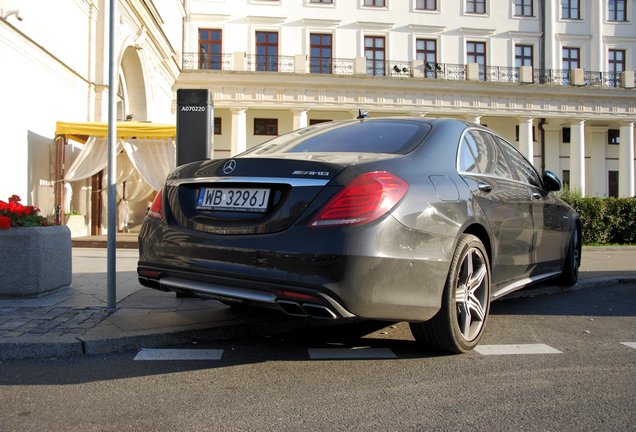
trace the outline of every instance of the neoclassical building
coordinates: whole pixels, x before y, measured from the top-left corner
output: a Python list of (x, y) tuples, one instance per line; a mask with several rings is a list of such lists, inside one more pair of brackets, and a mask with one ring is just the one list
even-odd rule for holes
[(572, 186), (600, 196), (634, 196), (634, 123), (636, 119), (636, 91), (633, 79), (636, 68), (636, 1), (630, 0), (278, 0), (185, 0), (184, 42), (181, 73), (174, 88), (210, 88), (214, 100), (215, 116), (214, 157), (229, 157), (275, 136), (315, 122), (352, 118), (361, 108), (371, 116), (443, 116), (467, 119), (487, 125), (517, 145), (540, 170), (550, 169)]
[[(175, 124), (178, 88), (210, 89), (214, 102), (214, 158), (227, 158), (273, 137), (316, 122), (353, 118), (361, 109), (371, 116), (446, 116), (479, 122), (497, 131), (520, 148), (539, 170), (550, 169), (572, 186), (600, 196), (635, 196), (634, 125), (636, 118), (636, 0), (125, 0), (117, 1), (116, 47), (118, 119)], [(0, 78), (4, 84), (0, 114), (4, 135), (0, 145), (5, 163), (0, 171), (0, 200), (16, 193), (47, 214), (53, 214), (55, 185), (84, 145), (70, 140), (65, 146), (61, 165), (55, 151), (56, 122), (100, 122), (107, 121), (109, 0), (0, 0)], [(73, 195), (72, 208), (87, 215), (88, 232), (96, 212), (90, 208), (103, 187), (93, 179), (70, 182)], [(139, 224), (148, 204), (141, 202), (132, 217)]]

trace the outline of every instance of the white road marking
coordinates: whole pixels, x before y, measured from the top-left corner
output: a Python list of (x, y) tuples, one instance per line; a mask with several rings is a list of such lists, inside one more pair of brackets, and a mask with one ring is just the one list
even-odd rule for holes
[(309, 349), (308, 351), (311, 359), (393, 359), (398, 357), (388, 348), (327, 348), (325, 349)]
[(523, 345), (478, 345), (475, 349), (475, 351), (482, 355), (514, 355), (537, 354), (562, 354), (562, 352), (550, 347), (550, 346), (543, 344), (527, 344)]
[(636, 342), (622, 342), (621, 344), (626, 346), (632, 348), (636, 349)]
[(162, 360), (220, 360), (224, 350), (216, 349), (142, 349), (133, 360), (143, 360), (147, 361)]

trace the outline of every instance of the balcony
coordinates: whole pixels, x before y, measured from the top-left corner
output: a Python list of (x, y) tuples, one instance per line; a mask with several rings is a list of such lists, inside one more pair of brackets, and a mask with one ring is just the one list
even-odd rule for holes
[(514, 67), (486, 66), (475, 64), (466, 65), (441, 63), (426, 63), (421, 60), (407, 61), (381, 60), (370, 60), (363, 57), (352, 59), (345, 59), (321, 57), (309, 57), (305, 55), (285, 56), (247, 55), (242, 52), (229, 53), (183, 53), (183, 71), (195, 70), (293, 73), (370, 76), (409, 79), (426, 79), (458, 81), (484, 81), (502, 83), (512, 83), (573, 86), (584, 86), (604, 88), (622, 88), (631, 89), (635, 87), (633, 70), (618, 74), (614, 73), (586, 71), (582, 69), (566, 70), (541, 70), (526, 66), (520, 68)]

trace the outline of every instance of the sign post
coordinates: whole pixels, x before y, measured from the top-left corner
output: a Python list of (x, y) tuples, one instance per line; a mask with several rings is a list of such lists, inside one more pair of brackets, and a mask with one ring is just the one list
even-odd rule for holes
[(214, 111), (213, 102), (210, 90), (202, 89), (177, 89), (176, 149), (177, 155), (176, 165), (180, 166), (191, 162), (211, 159), (213, 152), (213, 127)]

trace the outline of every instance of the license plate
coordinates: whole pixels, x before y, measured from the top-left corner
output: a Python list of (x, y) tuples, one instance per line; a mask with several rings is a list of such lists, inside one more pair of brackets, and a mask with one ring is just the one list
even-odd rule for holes
[(256, 212), (266, 212), (270, 190), (263, 188), (200, 188), (196, 208), (200, 210), (218, 210), (233, 211)]

